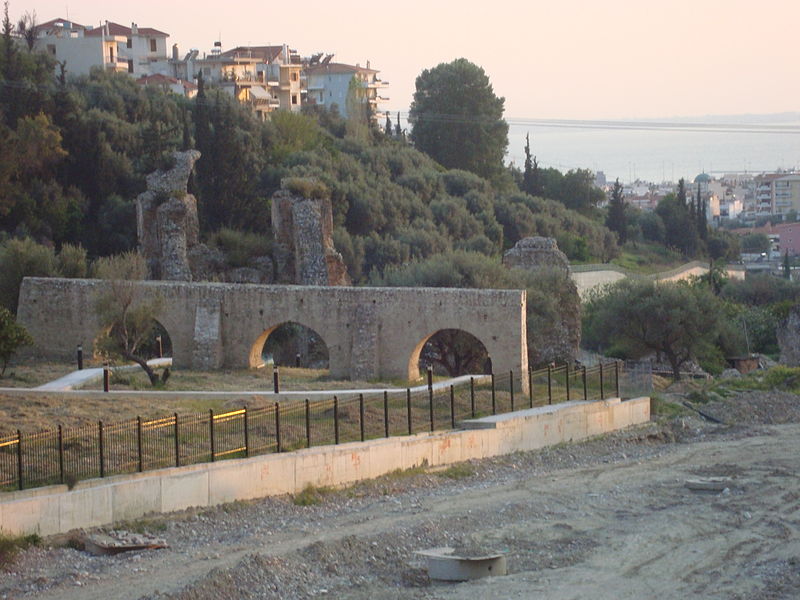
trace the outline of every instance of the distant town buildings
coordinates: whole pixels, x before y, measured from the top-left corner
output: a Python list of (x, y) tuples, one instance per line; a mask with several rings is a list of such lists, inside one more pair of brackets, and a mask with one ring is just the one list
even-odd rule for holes
[(378, 77), (379, 71), (371, 68), (368, 60), (365, 67), (332, 62), (333, 54), (316, 54), (305, 59), (286, 45), (272, 46), (240, 46), (223, 52), (220, 42), (216, 42), (210, 52), (202, 54), (194, 48), (181, 58), (175, 44), (168, 56), (167, 33), (132, 23), (130, 27), (107, 21), (97, 27), (80, 25), (61, 17), (36, 26), (35, 49), (53, 56), (68, 75), (86, 75), (94, 68), (132, 74), (141, 85), (154, 86), (191, 97), (197, 92), (196, 80), (201, 77), (207, 85), (218, 87), (252, 109), (263, 120), (274, 110), (299, 111), (305, 105), (316, 105), (330, 108), (336, 105), (340, 114), (346, 118), (353, 105), (367, 106), (367, 113), (374, 120), (385, 118), (379, 104), (388, 100), (383, 94), (389, 85)]

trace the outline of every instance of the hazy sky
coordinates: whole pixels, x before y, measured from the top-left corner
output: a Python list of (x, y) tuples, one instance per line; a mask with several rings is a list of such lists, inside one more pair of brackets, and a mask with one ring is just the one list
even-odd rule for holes
[(10, 13), (13, 21), (25, 10), (35, 10), (39, 22), (62, 16), (88, 26), (106, 20), (157, 28), (170, 34), (169, 43), (178, 43), (182, 55), (191, 47), (207, 52), (218, 38), (225, 49), (238, 45), (288, 44), (306, 56), (318, 51), (336, 53), (335, 61), (365, 64), (368, 59), (390, 85), (386, 108), (405, 111), (411, 101), (416, 76), (424, 69), (464, 56), (485, 69), (497, 94), (506, 97), (506, 117), (553, 118), (636, 118), (800, 111), (800, 77), (797, 44), (800, 2), (794, 0), (550, 0), (477, 2), (470, 0), (407, 0), (396, 4), (362, 0), (215, 3), (142, 0), (133, 3), (92, 0), (11, 0)]

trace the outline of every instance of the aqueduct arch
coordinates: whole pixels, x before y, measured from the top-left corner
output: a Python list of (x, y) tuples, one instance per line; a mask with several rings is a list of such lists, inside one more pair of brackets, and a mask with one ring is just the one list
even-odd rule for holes
[[(132, 282), (141, 287), (144, 294), (161, 296), (163, 309), (157, 317), (171, 337), (175, 367), (201, 369), (250, 367), (255, 339), (284, 322), (298, 322), (314, 330), (327, 344), (331, 376), (365, 380), (380, 378), (407, 379), (411, 374), (409, 359), (433, 333), (446, 328), (468, 331), (484, 344), (496, 371), (522, 373), (527, 370), (526, 305), (524, 290), (479, 290), (463, 289), (284, 286), (156, 281)], [(18, 318), (35, 339), (35, 352), (47, 357), (72, 358), (77, 343), (90, 344), (99, 326), (93, 311), (96, 294), (108, 284), (99, 280), (44, 278), (26, 278), (21, 287)]]
[(327, 344), (322, 336), (312, 328), (307, 326), (303, 323), (292, 321), (278, 323), (262, 332), (255, 340), (250, 349), (249, 362), (250, 368), (257, 368), (263, 365), (262, 359), (264, 350), (270, 338), (285, 326), (300, 326), (303, 330), (301, 334), (318, 337), (325, 348), (326, 354), (329, 354), (327, 350)]
[[(491, 356), (485, 343), (476, 335), (470, 332), (468, 328), (442, 328), (422, 338), (414, 348), (409, 358), (408, 371), (408, 378), (410, 382), (420, 378), (421, 373), (419, 367), (423, 349), (427, 343), (439, 334), (447, 332), (457, 332), (465, 334), (474, 339), (474, 342), (480, 345), (487, 355), (490, 360)], [(459, 373), (463, 375), (468, 373)]]

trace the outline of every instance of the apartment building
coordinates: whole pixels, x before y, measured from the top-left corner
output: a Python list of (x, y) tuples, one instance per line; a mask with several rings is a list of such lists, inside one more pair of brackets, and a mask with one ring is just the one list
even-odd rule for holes
[(62, 18), (58, 18), (36, 26), (35, 50), (47, 53), (63, 64), (67, 74), (76, 75), (87, 75), (92, 68), (99, 66), (106, 70), (117, 72), (126, 72), (134, 75), (143, 76), (163, 71), (168, 61), (166, 41), (168, 34), (152, 28), (140, 28), (134, 23), (129, 27), (107, 21), (98, 27), (84, 26)]
[(267, 119), (269, 113), (276, 110), (298, 111), (302, 108), (301, 81), (302, 63), (298, 54), (286, 45), (276, 46), (241, 46), (222, 52), (220, 42), (216, 42), (211, 51), (201, 57), (199, 51), (193, 49), (184, 59), (171, 61), (172, 74), (176, 77), (191, 80), (196, 79), (201, 73), (205, 83), (217, 86), (234, 97), (241, 103), (249, 106), (262, 119)]
[(789, 211), (800, 212), (800, 174), (794, 173), (769, 173), (755, 177), (755, 208), (757, 216), (768, 215), (780, 216), (782, 220)]
[(370, 68), (369, 60), (366, 67), (330, 62), (332, 55), (328, 55), (320, 62), (310, 62), (303, 70), (307, 103), (323, 106), (327, 108), (336, 105), (341, 115), (346, 118), (348, 114), (348, 99), (354, 100), (350, 95), (352, 81), (358, 94), (356, 101), (366, 102), (374, 119), (380, 120), (386, 117), (380, 110), (380, 103), (390, 100), (380, 94), (389, 86), (388, 82), (381, 81), (378, 76), (379, 71)]

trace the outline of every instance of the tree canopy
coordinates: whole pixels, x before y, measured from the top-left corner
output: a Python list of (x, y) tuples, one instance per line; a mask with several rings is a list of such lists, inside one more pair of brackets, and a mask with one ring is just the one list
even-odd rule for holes
[(426, 69), (416, 79), (416, 90), (408, 116), (412, 126), (411, 138), (418, 149), (424, 152), (446, 168), (467, 170), (489, 179), (496, 179), (503, 170), (503, 160), (508, 143), (508, 125), (503, 118), (504, 99), (496, 96), (484, 70), (463, 57), (450, 63), (443, 63), (431, 69)]
[(653, 352), (660, 354), (669, 362), (675, 379), (680, 379), (680, 369), (683, 364), (711, 350), (721, 332), (723, 315), (719, 300), (704, 286), (668, 282), (658, 283), (646, 280), (625, 279), (611, 286), (585, 304), (584, 331), (588, 344), (596, 347), (602, 343), (614, 345), (612, 352), (633, 358), (639, 358)]

